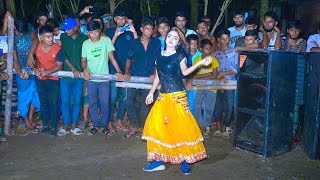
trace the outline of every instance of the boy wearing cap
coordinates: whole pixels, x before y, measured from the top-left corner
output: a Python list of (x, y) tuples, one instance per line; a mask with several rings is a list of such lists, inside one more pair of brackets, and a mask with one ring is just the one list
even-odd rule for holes
[[(61, 89), (60, 92), (62, 103), (62, 112), (64, 127), (57, 134), (61, 136), (68, 134), (69, 129), (73, 135), (77, 135), (81, 134), (81, 129), (76, 127), (81, 108), (81, 101), (82, 91), (84, 80), (80, 76), (80, 72), (82, 72), (81, 61), (82, 45), (85, 40), (87, 40), (87, 36), (77, 31), (77, 21), (73, 18), (69, 18), (65, 20), (63, 27), (65, 33), (61, 34), (61, 40), (62, 44), (61, 48), (63, 53), (63, 60), (64, 62), (62, 70), (65, 71), (72, 71), (74, 78), (62, 77), (60, 80), (60, 85)], [(71, 131), (70, 128), (70, 124), (71, 126)]]

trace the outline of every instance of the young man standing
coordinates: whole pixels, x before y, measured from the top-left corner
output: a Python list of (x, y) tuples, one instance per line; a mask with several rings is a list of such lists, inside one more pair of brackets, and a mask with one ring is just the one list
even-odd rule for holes
[[(124, 11), (119, 9), (114, 12), (114, 20), (116, 24), (116, 27), (113, 27), (108, 30), (107, 35), (111, 40), (116, 50), (114, 52), (115, 57), (117, 60), (119, 67), (122, 72), (125, 72), (125, 67), (128, 56), (129, 42), (134, 39), (139, 38), (133, 24), (131, 24), (131, 28), (123, 32), (120, 32), (120, 29), (126, 25), (127, 17)], [(109, 116), (108, 118), (112, 123), (117, 99), (118, 99), (117, 120), (115, 125), (123, 131), (127, 130), (126, 129), (122, 122), (125, 112), (125, 107), (124, 102), (126, 94), (125, 89), (116, 87), (114, 80), (110, 84), (110, 97)], [(116, 73), (116, 70), (110, 61), (109, 64), (109, 70), (111, 74)]]
[[(90, 21), (87, 27), (89, 36), (89, 39), (85, 41), (82, 46), (82, 52), (81, 65), (83, 69), (83, 75), (85, 80), (87, 80), (87, 87), (89, 99), (89, 110), (91, 119), (94, 127), (90, 130), (90, 134), (92, 135), (98, 132), (98, 128), (102, 128), (102, 132), (106, 135), (111, 135), (115, 132), (112, 127), (111, 121), (108, 120), (109, 106), (110, 82), (106, 80), (93, 80), (91, 77), (91, 73), (102, 74), (109, 74), (109, 69), (108, 64), (109, 58), (116, 70), (115, 76), (122, 79), (122, 74), (117, 62), (114, 56), (113, 52), (115, 49), (109, 37), (103, 36), (101, 34), (101, 27), (99, 22), (95, 21)], [(98, 98), (100, 98), (100, 115), (99, 117), (98, 104)]]
[(160, 37), (158, 37), (159, 40), (161, 44), (161, 51), (163, 51), (165, 47), (165, 41), (167, 34), (168, 33), (170, 29), (169, 20), (165, 17), (161, 17), (157, 20), (158, 26), (158, 31), (160, 35)]
[(244, 24), (245, 20), (245, 15), (243, 11), (236, 11), (234, 14), (233, 19), (235, 26), (228, 28), (228, 29), (230, 32), (230, 41), (229, 46), (230, 48), (234, 48), (235, 46), (235, 44), (238, 38), (243, 37), (245, 35), (246, 29)]
[(194, 30), (188, 29), (186, 27), (187, 21), (187, 17), (185, 13), (186, 12), (181, 11), (177, 11), (179, 12), (176, 12), (174, 21), (175, 25), (176, 26), (184, 33), (185, 37), (186, 37), (191, 34), (197, 34)]
[[(59, 45), (53, 43), (53, 30), (48, 26), (42, 26), (39, 31), (40, 36), (38, 45), (35, 50), (36, 60), (36, 65), (34, 71), (36, 72), (37, 78), (36, 83), (40, 101), (41, 116), (43, 123), (43, 128), (40, 133), (46, 133), (50, 131), (50, 136), (56, 136), (57, 132), (56, 132), (58, 116), (58, 104), (60, 89), (59, 77), (47, 76), (50, 74), (58, 71), (62, 69), (62, 52)], [(49, 120), (50, 122), (50, 130), (49, 127)]]
[(217, 45), (215, 37), (210, 34), (209, 33), (209, 26), (206, 21), (199, 21), (197, 24), (197, 31), (199, 35), (199, 41), (203, 40), (204, 39), (209, 39), (212, 44), (212, 53), (214, 53), (217, 49)]
[(235, 45), (235, 51), (242, 50), (249, 50), (256, 49), (262, 46), (261, 42), (263, 37), (262, 33), (260, 32), (258, 32), (257, 27), (258, 27), (257, 20), (254, 18), (249, 18), (247, 19), (246, 32), (253, 30), (256, 30), (257, 32), (257, 36), (254, 43), (246, 44), (245, 41), (245, 36), (243, 37), (238, 38)]
[(30, 47), (32, 42), (30, 34), (31, 33), (28, 29), (28, 22), (24, 19), (17, 19), (15, 22), (15, 27), (14, 50), (14, 67), (17, 72), (18, 76), (16, 76), (17, 83), (18, 87), (18, 108), (20, 112), (21, 117), (25, 120), (25, 127), (31, 132), (36, 130), (36, 124), (32, 121), (34, 113), (40, 110), (40, 103), (37, 90), (36, 83), (36, 78), (32, 74), (30, 77), (27, 71), (23, 72), (21, 68), (25, 69), (30, 67), (27, 67), (27, 60)]
[(62, 77), (60, 80), (60, 85), (61, 89), (60, 93), (62, 104), (61, 108), (62, 110), (62, 115), (64, 124), (64, 128), (59, 130), (58, 135), (65, 135), (68, 133), (69, 127), (72, 134), (77, 135), (81, 134), (81, 130), (76, 127), (78, 120), (81, 108), (81, 101), (82, 91), (84, 80), (80, 76), (80, 72), (82, 72), (81, 61), (81, 57), (82, 45), (85, 40), (87, 40), (87, 36), (84, 35), (77, 30), (77, 22), (74, 18), (69, 18), (65, 20), (63, 27), (65, 33), (61, 34), (61, 40), (62, 44), (61, 48), (63, 53), (63, 57), (64, 63), (62, 70), (65, 71), (72, 71), (74, 78)]
[(39, 41), (40, 35), (39, 31), (41, 27), (45, 26), (48, 19), (48, 17), (47, 13), (43, 12), (39, 12), (37, 16), (37, 20), (38, 26), (31, 34), (32, 42), (30, 50), (28, 55), (28, 59), (27, 63), (32, 69), (36, 63), (34, 57), (35, 51), (38, 45)]
[(287, 31), (288, 35), (287, 36), (283, 47), (282, 50), (291, 51), (295, 52), (304, 53), (306, 50), (307, 45), (305, 40), (304, 39), (299, 37), (301, 32), (300, 23), (299, 21), (293, 20), (294, 21), (289, 21), (287, 27)]
[[(140, 29), (142, 33), (141, 37), (130, 42), (128, 54), (128, 58), (126, 64), (125, 79), (130, 81), (130, 76), (150, 77), (152, 81), (154, 78), (155, 64), (156, 56), (160, 53), (161, 49), (160, 40), (151, 37), (153, 32), (154, 25), (154, 21), (147, 17), (142, 20)], [(151, 105), (145, 105), (145, 99), (149, 92), (149, 90), (141, 89), (128, 88), (127, 93), (127, 98), (125, 102), (125, 106), (132, 124), (132, 129), (128, 132), (126, 136), (129, 137), (140, 131), (143, 126), (149, 112), (151, 108)]]
[(208, 26), (208, 30), (211, 31), (212, 29), (212, 24), (211, 20), (209, 16), (203, 16), (201, 19), (201, 21), (205, 21), (206, 22)]
[(263, 36), (262, 45), (264, 49), (273, 50), (280, 50), (282, 47), (282, 40), (281, 31), (277, 25), (278, 25), (278, 18), (275, 12), (271, 10), (268, 10), (264, 15), (263, 27), (262, 25), (259, 30), (263, 33)]

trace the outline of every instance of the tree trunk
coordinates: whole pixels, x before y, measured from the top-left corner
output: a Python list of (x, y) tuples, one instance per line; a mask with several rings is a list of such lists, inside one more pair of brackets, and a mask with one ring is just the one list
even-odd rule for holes
[(143, 17), (144, 15), (143, 2), (143, 0), (140, 0), (140, 10)]
[(204, 0), (205, 4), (204, 11), (204, 16), (207, 16), (208, 4), (208, 0)]
[(190, 16), (191, 14), (190, 19), (190, 25), (193, 29), (196, 26), (198, 18), (198, 1), (196, 0), (190, 0), (191, 11)]
[(261, 1), (260, 16), (260, 22), (263, 22), (264, 17), (264, 13), (269, 10), (269, 0), (261, 0), (260, 3)]
[(151, 16), (151, 11), (150, 4), (150, 0), (147, 0), (148, 12), (149, 16)]
[(25, 13), (24, 9), (23, 0), (20, 0), (20, 5), (22, 13), (22, 15), (25, 19)]
[(5, 9), (3, 3), (3, 2), (4, 1), (0, 0), (0, 14), (4, 14), (5, 13)]
[(6, 0), (6, 7), (7, 11), (10, 11), (14, 17), (16, 17), (16, 13), (15, 0)]

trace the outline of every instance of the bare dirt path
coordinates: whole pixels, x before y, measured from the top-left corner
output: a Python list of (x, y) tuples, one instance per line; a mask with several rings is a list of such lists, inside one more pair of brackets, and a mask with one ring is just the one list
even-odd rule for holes
[(40, 135), (36, 134), (23, 137), (17, 136), (13, 136), (9, 137), (8, 144), (4, 143), (0, 144), (0, 179), (100, 179), (196, 179), (298, 179), (320, 179), (320, 161), (315, 161), (309, 160), (299, 146), (290, 152), (273, 158), (263, 158), (251, 153), (241, 150), (235, 149), (229, 141), (211, 137), (205, 141), (205, 146), (210, 158), (201, 162), (192, 165), (192, 172), (190, 176), (185, 176), (180, 173), (178, 165), (167, 165), (167, 170), (159, 172), (147, 173), (142, 171), (142, 167), (148, 164), (146, 160), (146, 142), (138, 138), (122, 139), (121, 135), (117, 134), (110, 138), (107, 138), (100, 134), (92, 136), (71, 136), (52, 138), (46, 135)]

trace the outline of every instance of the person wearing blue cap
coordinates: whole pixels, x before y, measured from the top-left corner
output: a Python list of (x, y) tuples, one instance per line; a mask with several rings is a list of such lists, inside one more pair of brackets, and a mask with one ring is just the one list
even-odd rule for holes
[(85, 40), (87, 40), (87, 36), (77, 31), (77, 21), (73, 18), (69, 18), (64, 21), (63, 29), (66, 33), (61, 34), (61, 40), (62, 44), (61, 48), (63, 53), (63, 58), (64, 62), (62, 70), (65, 71), (71, 71), (74, 76), (73, 78), (63, 77), (60, 80), (60, 85), (61, 89), (60, 92), (62, 103), (62, 114), (64, 126), (58, 133), (59, 137), (65, 135), (69, 133), (69, 131), (74, 135), (80, 135), (82, 132), (82, 130), (76, 126), (78, 122), (79, 115), (81, 110), (81, 103), (82, 89), (84, 84), (84, 80), (80, 76), (80, 72), (82, 72), (81, 61), (82, 45)]

